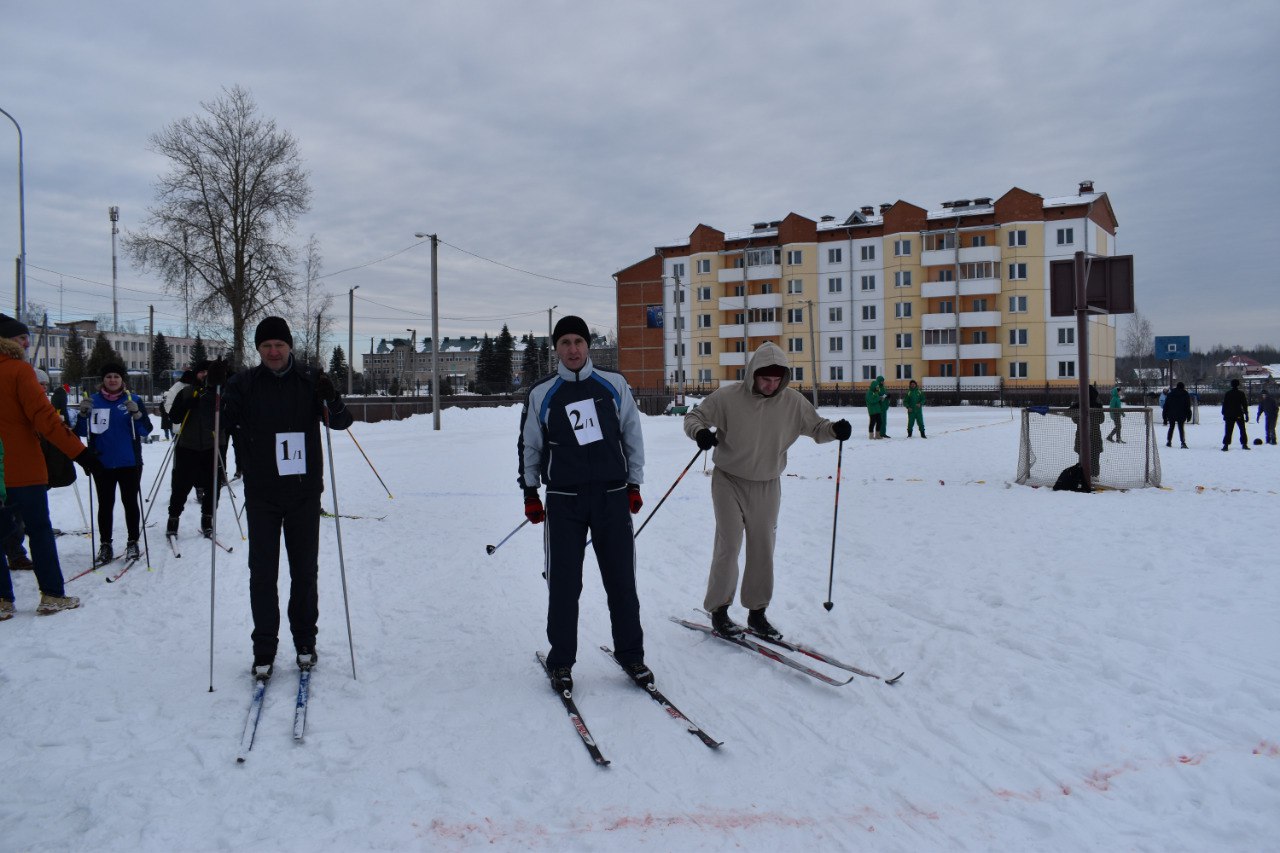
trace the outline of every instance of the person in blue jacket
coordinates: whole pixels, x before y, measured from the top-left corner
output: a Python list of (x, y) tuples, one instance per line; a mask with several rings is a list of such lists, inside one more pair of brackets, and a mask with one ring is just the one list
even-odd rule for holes
[(112, 545), (115, 498), (118, 489), (123, 506), (127, 530), (126, 559), (133, 560), (140, 558), (138, 543), (141, 516), (140, 487), (142, 467), (141, 440), (151, 432), (152, 426), (141, 398), (125, 389), (126, 369), (119, 362), (103, 365), (102, 381), (97, 392), (81, 400), (75, 432), (88, 439), (88, 447), (96, 452), (105, 470), (93, 478), (98, 500), (99, 550), (95, 561), (100, 565), (114, 558)]

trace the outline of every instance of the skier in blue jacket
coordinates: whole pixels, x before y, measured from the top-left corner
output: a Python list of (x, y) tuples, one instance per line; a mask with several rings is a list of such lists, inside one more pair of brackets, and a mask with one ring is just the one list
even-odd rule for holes
[(98, 500), (99, 550), (95, 561), (100, 564), (113, 559), (112, 537), (115, 496), (118, 488), (123, 506), (127, 530), (126, 559), (133, 560), (141, 556), (138, 544), (141, 514), (140, 489), (142, 466), (141, 439), (151, 432), (152, 426), (141, 398), (125, 389), (126, 370), (120, 363), (109, 363), (103, 366), (102, 381), (98, 391), (80, 401), (76, 433), (88, 439), (88, 447), (96, 452), (105, 470), (93, 478)]

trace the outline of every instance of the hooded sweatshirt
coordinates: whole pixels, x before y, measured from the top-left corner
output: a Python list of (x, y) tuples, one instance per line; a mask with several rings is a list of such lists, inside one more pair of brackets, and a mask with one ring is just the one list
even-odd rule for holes
[[(717, 467), (738, 478), (754, 481), (765, 481), (779, 478), (787, 466), (787, 451), (800, 435), (806, 435), (819, 443), (831, 442), (835, 437), (831, 422), (821, 417), (801, 393), (789, 387), (790, 371), (786, 356), (777, 345), (766, 341), (748, 360), (744, 381), (721, 386), (684, 417), (684, 430), (691, 439), (702, 429), (716, 429), (720, 443), (713, 449), (713, 460)], [(769, 365), (778, 365), (789, 369), (774, 394), (767, 397), (755, 391), (755, 372)]]

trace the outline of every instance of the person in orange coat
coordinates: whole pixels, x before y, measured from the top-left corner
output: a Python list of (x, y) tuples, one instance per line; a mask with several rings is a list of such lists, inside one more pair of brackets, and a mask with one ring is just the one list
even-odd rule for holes
[[(79, 598), (65, 595), (64, 582), (50, 519), (47, 496), (48, 476), (40, 441), (41, 436), (79, 464), (92, 476), (103, 471), (101, 463), (73, 434), (46, 396), (33, 368), (25, 359), (25, 350), (30, 345), (27, 326), (14, 318), (0, 313), (0, 439), (6, 450), (4, 473), (8, 508), (24, 520), (41, 595), (36, 613), (43, 615), (79, 607)], [(15, 599), (7, 566), (0, 574), (0, 598), (12, 604)]]

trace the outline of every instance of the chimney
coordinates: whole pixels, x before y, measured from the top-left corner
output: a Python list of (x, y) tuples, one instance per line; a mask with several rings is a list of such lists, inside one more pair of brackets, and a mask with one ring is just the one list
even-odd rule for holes
[(758, 222), (753, 224), (753, 230), (756, 231), (766, 230), (769, 226), (769, 223), (765, 222)]
[(981, 197), (974, 200), (975, 205), (989, 206), (993, 201), (992, 197)]
[(834, 221), (835, 217), (832, 215), (823, 215), (819, 218), (821, 222), (829, 222)]
[(881, 215), (885, 214), (893, 205), (889, 203), (881, 203), (879, 207)]
[(1079, 194), (1081, 195), (1094, 192), (1093, 180), (1084, 180), (1079, 183)]
[(860, 208), (860, 212), (865, 216), (870, 216), (874, 214), (874, 206), (864, 206)]

